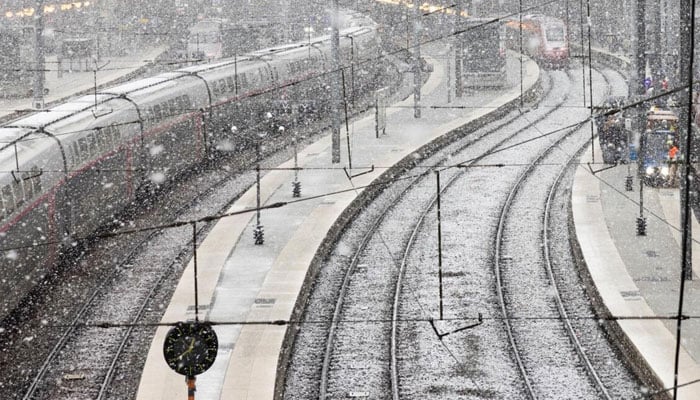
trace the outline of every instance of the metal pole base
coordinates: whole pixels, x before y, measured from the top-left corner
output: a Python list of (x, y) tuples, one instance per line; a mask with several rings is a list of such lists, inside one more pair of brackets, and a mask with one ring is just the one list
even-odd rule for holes
[(639, 236), (646, 236), (646, 229), (647, 225), (646, 218), (642, 217), (638, 217), (636, 221), (636, 234)]
[(292, 192), (293, 197), (297, 198), (301, 196), (301, 182), (297, 181), (293, 181), (292, 184), (293, 187)]
[(264, 243), (264, 233), (263, 226), (261, 225), (257, 225), (253, 232), (253, 236), (255, 243), (255, 245), (263, 245)]

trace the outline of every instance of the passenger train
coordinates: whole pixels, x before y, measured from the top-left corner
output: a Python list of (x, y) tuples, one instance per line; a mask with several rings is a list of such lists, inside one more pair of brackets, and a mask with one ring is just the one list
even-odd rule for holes
[(526, 15), (519, 19), (513, 19), (506, 22), (507, 32), (507, 47), (519, 52), (520, 46), (520, 34), (522, 30), (522, 46), (523, 52), (533, 58), (541, 65), (548, 68), (560, 68), (568, 66), (569, 60), (569, 48), (567, 26), (562, 20), (552, 17), (540, 15)]
[[(80, 238), (90, 237), (101, 227), (113, 221), (144, 187), (164, 183), (206, 159), (222, 152), (234, 152), (250, 144), (245, 138), (262, 130), (271, 131), (266, 115), (274, 110), (274, 104), (288, 103), (299, 105), (315, 99), (318, 111), (328, 110), (328, 79), (332, 70), (330, 35), (307, 41), (253, 52), (233, 60), (219, 60), (215, 63), (193, 66), (126, 83), (82, 97), (0, 126), (0, 202), (0, 267), (2, 271), (0, 282), (0, 318), (5, 318), (56, 264), (60, 255)], [(375, 23), (363, 17), (358, 17), (340, 31), (341, 66), (348, 67), (353, 64), (354, 88), (360, 93), (369, 92), (375, 83), (380, 83), (387, 70), (380, 61)]]

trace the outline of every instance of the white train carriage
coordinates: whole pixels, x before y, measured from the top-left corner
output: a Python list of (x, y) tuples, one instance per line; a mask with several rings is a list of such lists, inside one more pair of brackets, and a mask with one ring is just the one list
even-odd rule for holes
[[(238, 59), (191, 67), (123, 84), (103, 91), (94, 96), (85, 96), (42, 112), (22, 118), (0, 127), (0, 163), (4, 171), (0, 176), (0, 250), (1, 290), (5, 295), (0, 298), (0, 318), (6, 317), (51, 269), (62, 251), (113, 221), (141, 188), (173, 179), (217, 150), (232, 150), (249, 145), (245, 137), (270, 127), (266, 116), (277, 99), (284, 98), (297, 102), (316, 101), (320, 104), (329, 104), (328, 74), (331, 70), (330, 53), (330, 36), (314, 39), (310, 49), (307, 42), (259, 51)], [(377, 54), (374, 26), (349, 28), (341, 32), (340, 54), (342, 66), (356, 78), (358, 87), (377, 84), (376, 74), (380, 66), (374, 59)], [(349, 65), (359, 60), (365, 61), (356, 66)], [(239, 128), (235, 133), (231, 129), (232, 124)]]

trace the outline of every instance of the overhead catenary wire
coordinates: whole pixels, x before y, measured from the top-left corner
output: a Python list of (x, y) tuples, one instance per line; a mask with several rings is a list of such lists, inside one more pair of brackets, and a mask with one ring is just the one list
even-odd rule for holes
[[(243, 326), (268, 325), (287, 326), (320, 325), (325, 326), (330, 323), (337, 324), (385, 324), (393, 322), (412, 323), (429, 323), (436, 320), (429, 317), (417, 317), (413, 318), (384, 319), (382, 318), (344, 319), (286, 320), (282, 319), (276, 320), (216, 320), (208, 319), (207, 323), (213, 326)], [(485, 322), (490, 321), (497, 322), (506, 320), (513, 321), (590, 321), (606, 322), (627, 321), (673, 321), (678, 320), (677, 315), (633, 316), (571, 316), (564, 318), (559, 315), (523, 316), (512, 316), (504, 317), (500, 315), (486, 315), (482, 314), (481, 317), (445, 317), (441, 322), (456, 322), (463, 323), (480, 319)], [(103, 321), (80, 323), (72, 325), (42, 321), (36, 324), (41, 327), (52, 328), (64, 328), (70, 326), (110, 329), (129, 327), (149, 328), (175, 325), (180, 321), (142, 322), (137, 323), (125, 322)], [(700, 315), (683, 315), (682, 320), (700, 320)]]

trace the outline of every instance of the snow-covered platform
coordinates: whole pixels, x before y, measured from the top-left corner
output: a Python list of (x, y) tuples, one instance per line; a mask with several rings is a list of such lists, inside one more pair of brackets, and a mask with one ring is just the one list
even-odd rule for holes
[[(428, 58), (435, 70), (422, 88), (423, 104), (464, 107), (424, 108), (420, 119), (413, 119), (412, 97), (388, 108), (386, 135), (375, 138), (374, 114), (358, 120), (350, 127), (352, 147), (352, 175), (364, 174), (350, 180), (343, 169), (348, 164), (344, 137), (342, 164), (331, 164), (331, 139), (328, 135), (299, 152), (299, 167), (309, 168), (300, 172), (299, 178), (302, 183), (302, 201), (296, 202), (292, 195), (293, 171), (276, 170), (266, 173), (261, 182), (261, 203), (293, 202), (281, 208), (264, 210), (261, 219), (265, 235), (265, 245), (254, 245), (253, 232), (256, 221), (254, 212), (220, 220), (198, 249), (198, 269), (199, 303), (204, 311), (200, 319), (216, 321), (289, 321), (311, 263), (328, 231), (350, 203), (386, 170), (424, 145), (471, 121), (487, 115), (508, 104), (518, 102), (522, 87), (512, 78), (510, 89), (469, 94), (447, 105), (445, 66), (437, 58)], [(258, 324), (216, 326), (220, 351), (212, 368), (197, 378), (197, 398), (272, 400), (286, 326)], [(168, 327), (158, 329), (151, 346), (141, 380), (137, 398), (146, 400), (185, 398), (187, 391), (184, 377), (171, 371), (163, 360), (163, 343)], [(194, 318), (193, 262), (189, 263), (162, 320), (167, 323)], [(252, 187), (231, 207), (230, 212), (256, 207), (256, 190)], [(539, 80), (539, 70), (534, 62), (526, 62), (524, 90), (529, 91)], [(511, 60), (513, 76), (519, 76), (517, 63)], [(294, 166), (291, 160), (279, 167), (288, 168)]]
[[(646, 236), (636, 235), (636, 220), (640, 212), (639, 202), (640, 194), (635, 165), (623, 165), (593, 174), (588, 166), (581, 164), (576, 171), (572, 195), (573, 220), (577, 238), (592, 281), (602, 302), (612, 317), (633, 317), (616, 321), (622, 334), (627, 337), (630, 350), (638, 352), (647, 364), (647, 368), (665, 388), (672, 388), (674, 381), (674, 362), (676, 343), (676, 321), (657, 317), (672, 317), (678, 313), (681, 274), (680, 253), (680, 207), (678, 189), (660, 189), (644, 187), (643, 193), (644, 215), (648, 222)], [(682, 322), (682, 343), (678, 384), (682, 385), (700, 379), (700, 320), (690, 319)], [(697, 315), (700, 310), (700, 284), (698, 280), (700, 264), (700, 245), (693, 243), (694, 280), (686, 282), (684, 315)], [(700, 384), (690, 384), (679, 389), (678, 399), (700, 399)], [(626, 191), (625, 181), (627, 174), (634, 176), (634, 191)], [(584, 164), (591, 160), (590, 150), (580, 158)], [(593, 171), (600, 170), (603, 164), (593, 165)], [(694, 232), (700, 232), (694, 217)], [(594, 154), (601, 154), (598, 147)]]

